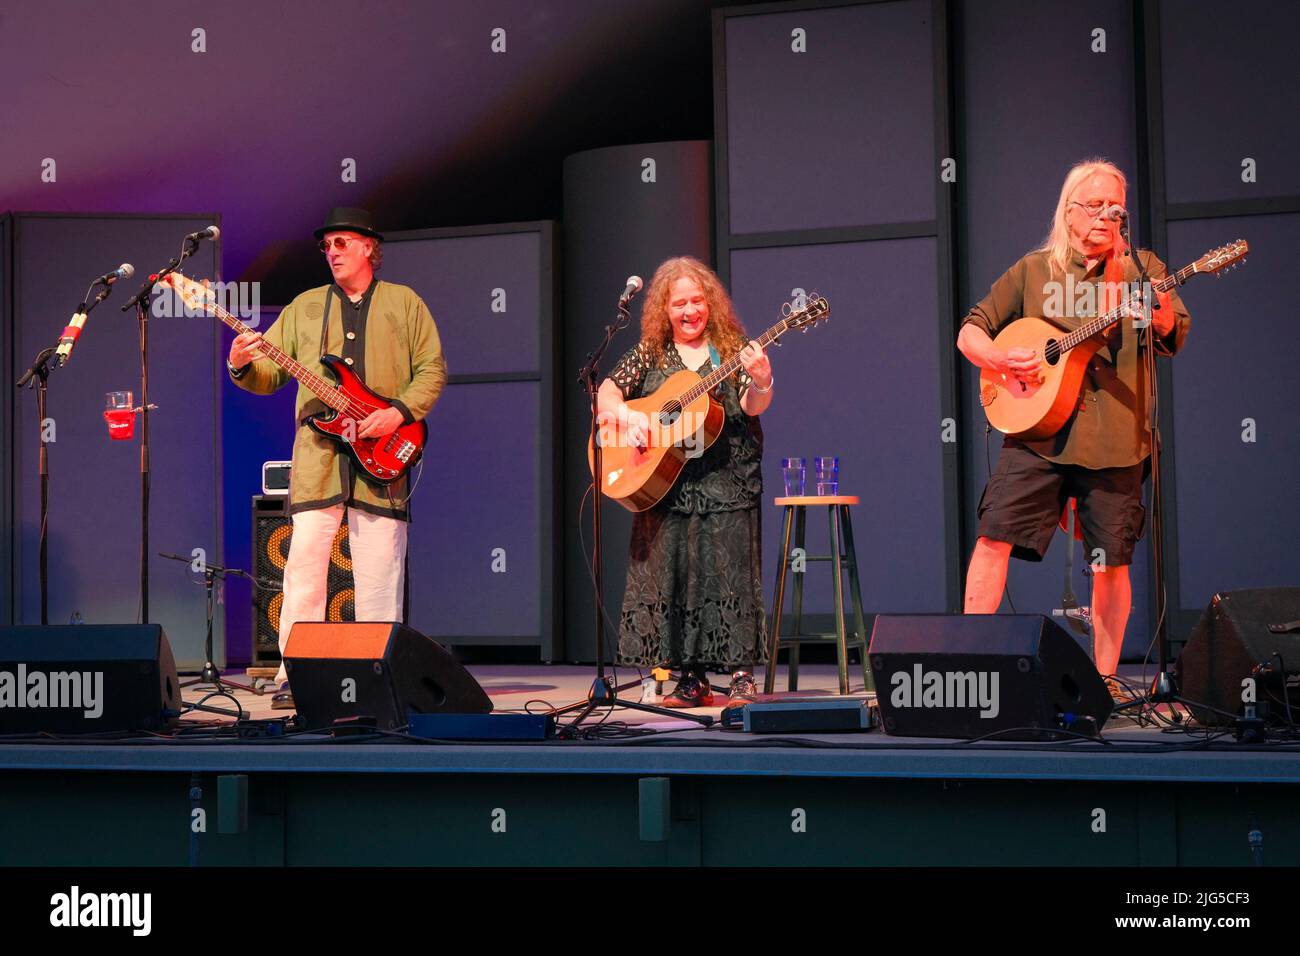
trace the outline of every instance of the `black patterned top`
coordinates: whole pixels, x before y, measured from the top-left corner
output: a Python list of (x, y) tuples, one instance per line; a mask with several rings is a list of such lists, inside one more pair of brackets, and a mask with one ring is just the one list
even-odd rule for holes
[[(758, 507), (762, 497), (761, 465), (763, 434), (758, 417), (746, 415), (740, 406), (740, 393), (751, 381), (743, 369), (720, 384), (713, 393), (724, 405), (726, 416), (722, 434), (703, 455), (688, 460), (673, 488), (656, 507), (684, 514), (734, 511)], [(669, 342), (659, 365), (654, 364), (648, 351), (640, 343), (625, 353), (609, 376), (620, 389), (625, 400), (637, 399), (653, 393), (672, 375), (687, 368), (674, 344)], [(696, 372), (704, 376), (714, 369), (712, 361), (708, 359)]]

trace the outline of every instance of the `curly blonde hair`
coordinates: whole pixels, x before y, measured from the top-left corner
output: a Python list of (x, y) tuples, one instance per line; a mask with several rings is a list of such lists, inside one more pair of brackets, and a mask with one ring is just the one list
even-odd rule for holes
[(641, 347), (649, 353), (655, 364), (659, 364), (673, 336), (668, 307), (672, 285), (679, 279), (685, 277), (694, 280), (703, 291), (709, 312), (705, 333), (706, 339), (715, 347), (723, 363), (747, 346), (749, 339), (735, 312), (733, 304), (720, 279), (707, 265), (692, 257), (685, 256), (668, 259), (659, 266), (652, 277), (642, 307), (641, 330)]

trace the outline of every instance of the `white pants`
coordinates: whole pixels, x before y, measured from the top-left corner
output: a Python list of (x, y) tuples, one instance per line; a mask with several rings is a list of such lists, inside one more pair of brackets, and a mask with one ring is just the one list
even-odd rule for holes
[[(402, 604), (407, 533), (407, 522), (348, 509), (348, 529), (354, 584), (354, 607), (356, 621), (396, 622), (402, 620)], [(278, 638), (282, 659), (293, 624), (299, 621), (326, 621), (327, 581), (332, 544), (345, 510), (343, 503), (331, 507), (301, 512), (293, 516), (293, 532), (283, 577), (283, 593)], [(282, 663), (276, 678), (278, 682), (287, 681), (287, 674)]]

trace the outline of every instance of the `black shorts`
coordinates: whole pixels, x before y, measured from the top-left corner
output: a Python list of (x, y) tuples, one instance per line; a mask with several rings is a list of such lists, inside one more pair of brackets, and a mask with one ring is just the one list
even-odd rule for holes
[(1116, 567), (1130, 565), (1146, 519), (1142, 499), (1142, 487), (1148, 465), (1146, 461), (1131, 466), (1101, 469), (1093, 469), (1053, 462), (1036, 455), (1015, 438), (1006, 439), (997, 465), (982, 496), (978, 511), (978, 536), (1012, 544), (1012, 557), (1041, 562), (1051, 542), (1067, 499), (1075, 498), (1088, 561)]

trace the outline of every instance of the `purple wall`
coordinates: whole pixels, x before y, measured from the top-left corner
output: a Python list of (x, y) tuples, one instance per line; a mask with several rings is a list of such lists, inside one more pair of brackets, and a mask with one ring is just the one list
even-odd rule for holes
[[(109, 298), (92, 311), (68, 365), (50, 374), (47, 412), (55, 427), (49, 449), (51, 502), (48, 526), (51, 624), (66, 624), (75, 612), (94, 625), (138, 620), (140, 541), (140, 425), (132, 441), (110, 441), (102, 415), (107, 391), (128, 390), (141, 402), (138, 324), (134, 313), (119, 310), (139, 287), (144, 270), (161, 268), (178, 250), (183, 237), (213, 221), (198, 216), (84, 217), (25, 215), (15, 217), (15, 325), (11, 366), (3, 369), (6, 388), (28, 367), (37, 353), (54, 342), (92, 278), (124, 260), (137, 266), (137, 277), (122, 281)], [(156, 556), (159, 551), (189, 556), (199, 547), (210, 564), (223, 565), (218, 387), (218, 321), (151, 309), (149, 325), (150, 403), (158, 406), (150, 417), (151, 463), (149, 621), (164, 625), (179, 665), (201, 666), (205, 624), (203, 580), (185, 565)], [(39, 551), (40, 519), (36, 393), (25, 391), (16, 396), (16, 441), (3, 457), (15, 483), (16, 529), (14, 559), (18, 582), (14, 623), (40, 624)], [(188, 264), (191, 275), (212, 275), (218, 255), (215, 245), (205, 242)], [(223, 608), (216, 608), (216, 634), (223, 633)]]
[[(332, 205), (370, 206), (386, 230), (558, 218), (561, 159), (573, 151), (614, 143), (709, 135), (709, 89), (709, 6), (701, 0), (447, 0), (426, 4), (332, 0), (211, 4), (147, 2), (101, 8), (70, 0), (37, 5), (7, 4), (0, 16), (0, 131), (0, 209), (166, 211), (177, 208), (215, 209), (224, 216), (226, 278), (266, 279), (272, 286), (264, 301), (280, 305), (323, 275), (308, 236)], [(57, 182), (41, 182), (41, 162), (48, 157), (57, 161)], [(343, 158), (356, 159), (356, 183), (341, 182)], [(192, 52), (195, 28), (206, 30), (206, 53)], [(491, 51), (495, 28), (505, 29), (505, 53)]]
[[(1177, 550), (1183, 575), (1175, 603), (1197, 608), (1210, 588), (1296, 579), (1295, 530), (1272, 508), (1300, 454), (1284, 423), (1297, 398), (1280, 349), (1255, 359), (1240, 343), (1289, 341), (1282, 253), (1296, 246), (1295, 135), (1288, 114), (1300, 7), (1283, 0), (1260, 0), (1220, 17), (1214, 4), (1146, 2), (1159, 57), (1148, 58), (1131, 3), (895, 2), (782, 9), (727, 20), (723, 61), (710, 56), (711, 0), (450, 0), (438, 4), (144, 2), (107, 12), (68, 0), (8, 6), (0, 14), (0, 209), (146, 213), (206, 208), (222, 215), (222, 259), (209, 274), (262, 281), (262, 303), (276, 306), (327, 278), (309, 234), (332, 204), (370, 205), (384, 230), (564, 218), (566, 248), (606, 252), (567, 272), (565, 387), (607, 313), (603, 290), (675, 251), (708, 255), (710, 188), (706, 157), (668, 204), (636, 205), (651, 195), (632, 179), (629, 205), (604, 206), (566, 187), (563, 158), (640, 143), (711, 139), (713, 68), (731, 104), (717, 147), (730, 187), (716, 198), (725, 212), (724, 271), (752, 329), (806, 276), (832, 299), (833, 321), (777, 356), (797, 394), (818, 392), (814, 355), (830, 348), (835, 370), (915, 321), (916, 335), (891, 345), (903, 358), (874, 369), (877, 383), (906, 374), (924, 383), (922, 404), (884, 388), (866, 417), (845, 398), (828, 413), (826, 437), (801, 433), (785, 402), (770, 414), (767, 471), (782, 454), (846, 437), (846, 486), (889, 456), (914, 464), (915, 486), (878, 472), (876, 493), (903, 506), (864, 525), (912, 520), (933, 485), (934, 416), (960, 415), (960, 463), (961, 535), (931, 512), (914, 528), (916, 574), (887, 591), (910, 608), (934, 590), (934, 564), (956, 547), (964, 564), (984, 474), (983, 428), (970, 373), (962, 371), (953, 409), (938, 400), (947, 329), (1009, 264), (1041, 238), (1063, 170), (1083, 155), (1106, 154), (1133, 174), (1137, 237), (1181, 261), (1240, 234), (1258, 246), (1250, 265), (1221, 284), (1187, 288), (1195, 329), (1172, 374)], [(234, 564), (247, 552), (247, 497), (258, 488), (260, 461), (288, 454), (292, 391), (268, 401), (234, 390), (205, 368), (220, 391), (223, 487), (204, 491), (206, 508), (225, 504), (224, 537)], [(424, 292), (447, 337), (452, 372), (532, 372), (540, 356), (527, 313), (498, 338), (445, 305), (490, 280), (471, 255), (463, 273)], [(1021, 609), (1053, 607), (1060, 594), (1060, 550), (1039, 566), (1013, 564), (1012, 588)], [(61, 245), (33, 265), (62, 314), (82, 293), (63, 273), (84, 269)], [(950, 93), (958, 182), (936, 186), (943, 95)], [(952, 88), (934, 82), (933, 14), (948, 11)], [(589, 620), (578, 548), (569, 541), (567, 600)], [(945, 211), (954, 213), (954, 307), (944, 310)], [(1144, 641), (1145, 570), (1138, 564), (1130, 653)], [(1221, 445), (1223, 430), (1249, 416), (1260, 424), (1259, 443)], [(120, 261), (107, 242), (83, 249), (88, 277)], [(823, 233), (911, 222), (906, 238)], [(615, 165), (573, 181), (588, 189), (608, 175), (606, 200), (621, 194)], [(577, 447), (574, 401), (556, 427), (566, 453)], [(24, 393), (0, 403), (8, 427), (29, 411)], [(1158, 78), (1162, 95), (1148, 104), (1139, 93), (1146, 67)], [(562, 534), (572, 540), (577, 496), (567, 489)], [(915, 412), (919, 417), (904, 434), (874, 429)], [(808, 54), (792, 54), (790, 30), (807, 29)], [(1147, 199), (1169, 208), (1151, 224), (1139, 215)], [(340, 162), (357, 159), (357, 183), (341, 182)], [(233, 621), (247, 628), (245, 608), (232, 588)], [(506, 29), (507, 53), (490, 50), (495, 27)], [(1091, 51), (1092, 30), (1106, 29), (1107, 52)], [(1244, 157), (1257, 161), (1257, 182), (1240, 179)], [(207, 53), (191, 51), (193, 29), (205, 29)], [(1143, 105), (1160, 113), (1146, 142)], [(56, 181), (41, 181), (44, 159), (56, 160)], [(26, 329), (26, 303), (6, 327)], [(384, 275), (404, 282), (399, 255)], [(1086, 78), (1087, 95), (1074, 95), (1073, 77)], [(4, 456), (23, 454), (9, 434)]]

